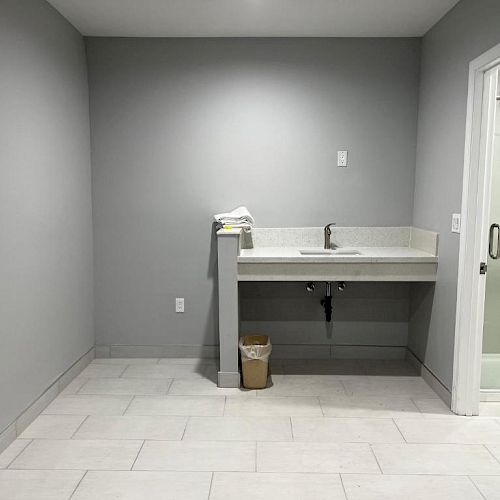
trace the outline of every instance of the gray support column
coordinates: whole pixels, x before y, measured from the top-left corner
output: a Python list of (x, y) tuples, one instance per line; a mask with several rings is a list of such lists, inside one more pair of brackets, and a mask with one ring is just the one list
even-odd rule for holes
[(217, 232), (218, 246), (218, 292), (220, 360), (220, 370), (218, 374), (218, 387), (240, 387), (240, 377), (238, 367), (239, 312), (238, 299), (237, 259), (239, 251), (239, 241), (241, 229), (226, 230), (222, 229)]

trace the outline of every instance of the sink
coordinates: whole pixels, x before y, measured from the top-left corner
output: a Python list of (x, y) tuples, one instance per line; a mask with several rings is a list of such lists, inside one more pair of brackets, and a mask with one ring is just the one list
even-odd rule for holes
[(318, 256), (325, 255), (325, 256), (329, 255), (333, 255), (333, 250), (328, 249), (314, 248), (309, 248), (307, 249), (301, 249), (300, 252), (301, 255), (305, 255)]
[(331, 252), (335, 255), (361, 255), (361, 252), (357, 250), (353, 249), (343, 249), (339, 248), (341, 249), (336, 249)]
[(306, 256), (325, 256), (346, 255), (348, 256), (353, 255), (361, 255), (361, 252), (355, 249), (341, 248), (334, 249), (312, 248), (305, 249), (301, 249), (299, 254)]

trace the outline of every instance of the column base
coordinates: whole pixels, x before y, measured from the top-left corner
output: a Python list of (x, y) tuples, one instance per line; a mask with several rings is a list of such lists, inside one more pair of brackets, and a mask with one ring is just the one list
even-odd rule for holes
[(225, 388), (240, 388), (240, 372), (222, 372), (218, 371), (218, 387)]

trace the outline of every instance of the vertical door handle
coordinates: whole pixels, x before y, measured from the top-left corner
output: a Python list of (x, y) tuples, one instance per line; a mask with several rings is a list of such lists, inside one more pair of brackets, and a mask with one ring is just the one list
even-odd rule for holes
[[(489, 246), (488, 250), (489, 252), (489, 256), (493, 259), (500, 259), (500, 225), (495, 223), (490, 226), (489, 237)], [(496, 242), (496, 252), (493, 246), (495, 246), (494, 242), (495, 238), (494, 239), (495, 229), (497, 233)]]

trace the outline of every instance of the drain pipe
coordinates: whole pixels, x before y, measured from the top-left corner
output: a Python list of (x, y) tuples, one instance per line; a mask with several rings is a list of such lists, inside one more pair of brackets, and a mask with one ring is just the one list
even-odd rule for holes
[(332, 301), (331, 286), (331, 282), (326, 282), (326, 292), (325, 296), (321, 301), (321, 305), (323, 305), (325, 312), (325, 317), (327, 323), (331, 322), (332, 316)]

